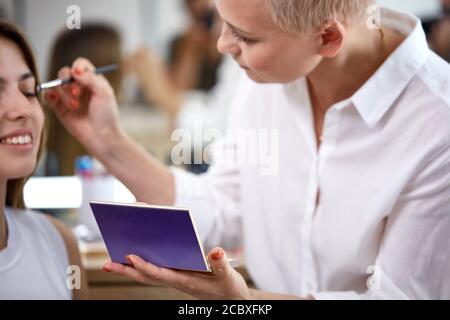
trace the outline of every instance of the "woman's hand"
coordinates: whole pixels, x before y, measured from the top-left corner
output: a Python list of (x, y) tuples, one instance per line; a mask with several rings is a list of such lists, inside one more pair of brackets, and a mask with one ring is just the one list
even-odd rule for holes
[(95, 74), (95, 68), (89, 60), (82, 58), (78, 58), (74, 63), (71, 68), (67, 67), (60, 69), (58, 76), (61, 79), (67, 79), (71, 77), (75, 80), (73, 83), (66, 85), (47, 91), (44, 96), (46, 101), (69, 132), (83, 144), (88, 150), (92, 151), (102, 144), (106, 145), (108, 142), (107, 138), (113, 141), (114, 135), (120, 132), (118, 121), (118, 112), (116, 99), (112, 88), (104, 76)]
[(251, 293), (244, 279), (229, 263), (224, 250), (220, 248), (216, 248), (209, 253), (208, 258), (213, 273), (206, 273), (179, 271), (157, 267), (149, 263), (134, 255), (129, 255), (126, 258), (130, 266), (109, 262), (104, 265), (104, 271), (109, 272), (113, 272), (127, 277), (144, 284), (150, 285), (171, 287), (179, 290), (199, 299), (240, 300), (251, 299)]

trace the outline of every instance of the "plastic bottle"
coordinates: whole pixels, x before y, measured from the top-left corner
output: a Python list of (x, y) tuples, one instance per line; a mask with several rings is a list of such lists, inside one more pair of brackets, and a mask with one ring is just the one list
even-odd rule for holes
[(80, 223), (85, 227), (86, 232), (83, 236), (84, 240), (91, 241), (102, 240), (101, 234), (89, 204), (89, 201), (114, 201), (114, 183), (115, 179), (110, 175), (98, 161), (88, 156), (84, 156), (76, 159), (76, 174), (80, 179), (82, 187), (82, 204), (79, 210)]

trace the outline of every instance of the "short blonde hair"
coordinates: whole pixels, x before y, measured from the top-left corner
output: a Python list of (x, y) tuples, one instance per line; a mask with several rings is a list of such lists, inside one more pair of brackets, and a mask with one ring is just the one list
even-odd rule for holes
[(334, 20), (345, 22), (356, 19), (361, 19), (364, 15), (368, 7), (376, 2), (375, 0), (264, 0), (272, 14), (274, 22), (284, 31), (290, 33), (307, 32), (313, 30), (317, 30), (327, 22)]

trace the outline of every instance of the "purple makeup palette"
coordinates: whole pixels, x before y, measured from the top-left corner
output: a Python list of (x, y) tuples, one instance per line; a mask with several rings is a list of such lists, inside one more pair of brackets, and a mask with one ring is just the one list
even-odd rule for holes
[(161, 207), (137, 204), (124, 204), (105, 202), (97, 202), (91, 201), (90, 205), (98, 225), (112, 261), (123, 264), (128, 264), (124, 256), (134, 254), (155, 265), (161, 267), (173, 269), (206, 272), (212, 271), (208, 264), (189, 209)]

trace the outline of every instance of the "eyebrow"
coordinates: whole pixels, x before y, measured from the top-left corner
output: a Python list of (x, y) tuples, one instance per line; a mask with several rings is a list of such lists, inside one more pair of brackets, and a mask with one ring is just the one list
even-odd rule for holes
[[(20, 82), (33, 78), (34, 80), (35, 76), (30, 72), (28, 72), (23, 74), (19, 77), (18, 82)], [(2, 77), (0, 77), (0, 84), (4, 84), (8, 81)]]
[[(35, 79), (34, 75), (30, 72), (28, 72), (23, 74), (19, 77), (18, 83), (29, 79)], [(5, 78), (0, 77), (0, 94), (2, 94), (5, 89), (5, 86), (8, 81), (7, 82)]]
[[(21, 82), (30, 79), (35, 79), (35, 76), (30, 72), (28, 72), (23, 74), (19, 77), (18, 82)], [(3, 93), (5, 89), (5, 86), (7, 82), (6, 78), (0, 77), (0, 94), (4, 94)]]
[(253, 34), (245, 31), (233, 25), (227, 21), (224, 20), (224, 21), (229, 27), (235, 31), (236, 31), (241, 34), (251, 37), (254, 36)]
[(36, 77), (30, 72), (24, 74), (19, 78), (19, 82), (22, 81), (32, 78), (34, 79)]

